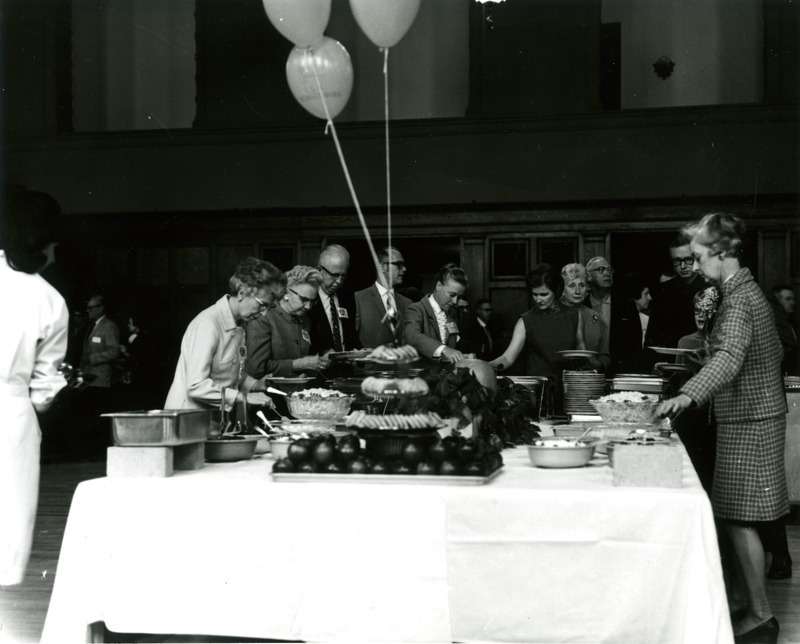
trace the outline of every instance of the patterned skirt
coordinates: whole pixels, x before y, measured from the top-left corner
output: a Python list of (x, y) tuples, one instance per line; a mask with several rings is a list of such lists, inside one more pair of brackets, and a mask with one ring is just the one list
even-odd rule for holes
[(715, 515), (722, 519), (742, 521), (771, 521), (789, 513), (788, 493), (786, 485), (784, 455), (786, 424), (785, 415), (775, 418), (754, 422), (717, 424), (717, 447), (712, 494), (712, 504)]

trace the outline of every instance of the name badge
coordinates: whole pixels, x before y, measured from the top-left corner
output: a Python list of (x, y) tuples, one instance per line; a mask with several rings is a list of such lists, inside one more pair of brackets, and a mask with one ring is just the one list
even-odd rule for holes
[(343, 307), (338, 307), (338, 317), (341, 319), (349, 319), (349, 315), (347, 309)]
[(309, 331), (303, 330), (301, 331), (302, 337), (302, 339), (306, 342), (310, 343), (310, 336), (308, 332)]
[(98, 343), (98, 344), (102, 342), (102, 338), (97, 336), (93, 336), (90, 340), (94, 343)]
[(447, 322), (446, 324), (446, 328), (449, 334), (459, 334), (459, 330), (456, 322)]

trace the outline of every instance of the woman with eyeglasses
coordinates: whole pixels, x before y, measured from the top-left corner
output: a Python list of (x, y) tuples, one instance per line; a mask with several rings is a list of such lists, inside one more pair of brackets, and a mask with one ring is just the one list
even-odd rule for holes
[(201, 312), (189, 325), (182, 339), (181, 350), (173, 381), (165, 403), (165, 409), (203, 408), (218, 409), (223, 399), (228, 412), (235, 403), (245, 402), (249, 405), (273, 407), (272, 399), (267, 395), (265, 383), (249, 376), (244, 368), (246, 359), (245, 324), (252, 319), (259, 318), (284, 291), (286, 279), (282, 272), (271, 263), (249, 256), (239, 264), (229, 282), (229, 293), (220, 298), (215, 304)]
[(757, 530), (759, 526), (788, 514), (789, 508), (784, 459), (787, 405), (780, 366), (783, 353), (770, 305), (749, 270), (741, 264), (745, 227), (741, 219), (728, 213), (711, 213), (686, 229), (695, 270), (721, 290), (721, 298), (709, 340), (709, 352), (701, 369), (681, 387), (677, 396), (661, 403), (657, 411), (660, 416), (672, 416), (712, 401), (717, 427), (716, 455), (711, 498), (714, 513), (729, 536), (736, 562), (734, 581), (728, 593), (736, 642), (776, 642), (780, 627), (770, 608), (765, 587), (765, 552)]
[(526, 283), (533, 301), (533, 307), (522, 315), (515, 325), (510, 344), (501, 356), (489, 363), (499, 371), (508, 368), (514, 363), (524, 348), (527, 349), (526, 376), (546, 376), (551, 382), (551, 387), (553, 411), (558, 414), (562, 412), (561, 373), (568, 363), (558, 354), (560, 350), (585, 349), (578, 309), (563, 304), (560, 299), (564, 289), (564, 284), (559, 271), (551, 264), (538, 264), (526, 277)]
[(248, 361), (246, 367), (247, 373), (256, 378), (262, 378), (266, 375), (288, 377), (310, 371), (318, 371), (328, 366), (329, 360), (325, 355), (309, 355), (311, 344), (309, 311), (317, 299), (322, 277), (318, 270), (309, 266), (298, 265), (286, 273), (287, 289), (277, 305), (268, 309), (265, 314), (249, 322), (247, 326), (248, 335), (247, 340)]

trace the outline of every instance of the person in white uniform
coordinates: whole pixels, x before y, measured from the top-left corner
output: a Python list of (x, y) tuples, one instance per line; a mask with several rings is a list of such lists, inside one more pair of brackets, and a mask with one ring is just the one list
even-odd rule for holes
[(0, 586), (16, 585), (23, 581), (31, 550), (38, 497), (41, 435), (37, 414), (46, 410), (67, 382), (57, 369), (65, 357), (68, 337), (68, 309), (62, 296), (38, 274), (54, 261), (54, 250), (59, 238), (60, 207), (51, 196), (39, 192), (21, 191), (9, 197), (6, 203), (5, 224), (0, 245), (0, 290), (6, 303), (0, 314)]

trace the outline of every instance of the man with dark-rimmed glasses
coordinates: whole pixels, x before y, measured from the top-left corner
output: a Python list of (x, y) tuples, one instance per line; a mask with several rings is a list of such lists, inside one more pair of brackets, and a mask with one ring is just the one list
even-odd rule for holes
[[(707, 285), (702, 277), (694, 269), (694, 261), (688, 240), (678, 234), (672, 241), (669, 248), (670, 257), (675, 277), (662, 284), (661, 293), (653, 293), (650, 316), (644, 344), (645, 348), (652, 346), (677, 348), (680, 337), (694, 333), (696, 329), (694, 314), (694, 295), (705, 289)], [(646, 364), (651, 367), (661, 358), (654, 351), (645, 351)]]
[(311, 307), (308, 314), (311, 322), (310, 335), (311, 341), (310, 354), (323, 354), (329, 351), (346, 351), (361, 348), (355, 329), (355, 303), (351, 295), (342, 290), (350, 266), (350, 254), (344, 247), (338, 244), (331, 244), (323, 249), (319, 255), (318, 266), (322, 280), (318, 293), (318, 299)]
[(380, 271), (375, 283), (369, 287), (355, 293), (356, 307), (356, 330), (362, 346), (372, 348), (401, 340), (398, 336), (401, 329), (407, 306), (413, 302), (395, 290), (403, 281), (406, 270), (405, 258), (397, 248), (384, 248), (379, 251), (378, 256)]

